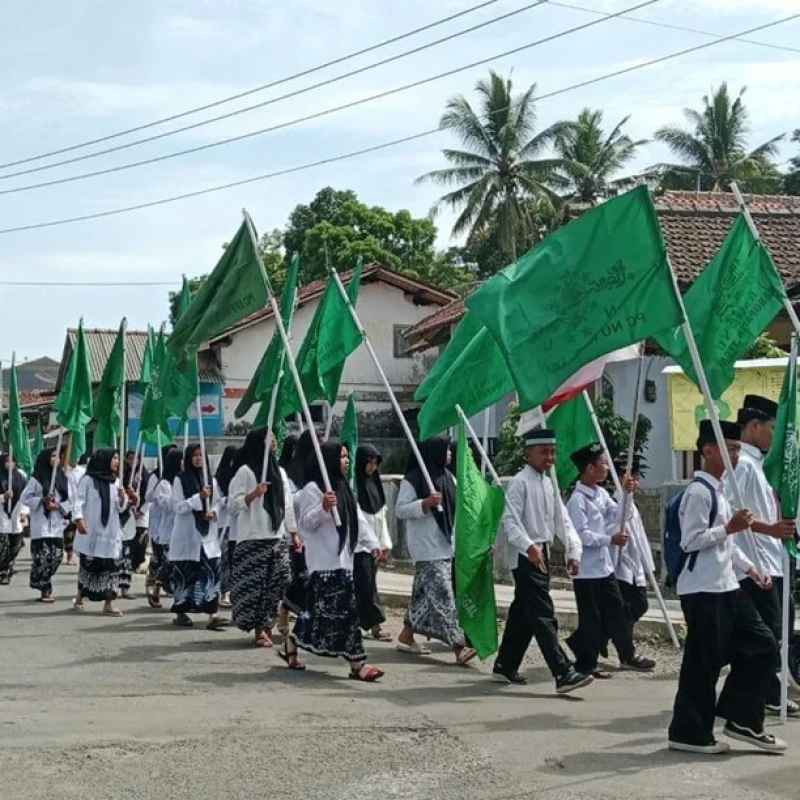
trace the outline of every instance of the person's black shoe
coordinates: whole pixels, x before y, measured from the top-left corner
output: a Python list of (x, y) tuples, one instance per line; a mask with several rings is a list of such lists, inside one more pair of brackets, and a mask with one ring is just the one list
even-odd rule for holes
[(629, 661), (621, 661), (621, 669), (641, 672), (649, 672), (653, 671), (656, 665), (655, 661), (637, 653)]
[(523, 685), (527, 684), (527, 679), (518, 672), (506, 672), (496, 667), (493, 670), (492, 676), (494, 681), (507, 684), (519, 685)]
[(173, 620), (173, 625), (186, 628), (193, 627), (193, 621), (186, 613), (181, 613), (176, 616)]
[(724, 734), (732, 739), (750, 744), (757, 748), (768, 752), (777, 753), (783, 753), (787, 748), (787, 743), (780, 739), (763, 731), (757, 732), (751, 729), (737, 724), (729, 720), (724, 727)]
[(560, 676), (556, 680), (556, 692), (559, 694), (567, 694), (584, 687), (592, 683), (594, 679), (591, 675), (586, 675), (578, 672), (574, 669), (570, 669), (569, 671)]

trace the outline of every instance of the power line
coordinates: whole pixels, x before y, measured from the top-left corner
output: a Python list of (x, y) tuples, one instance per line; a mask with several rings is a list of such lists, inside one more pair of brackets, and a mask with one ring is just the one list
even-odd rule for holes
[[(178, 128), (108, 148), (45, 165), (0, 175), (0, 180), (5, 180), (15, 177), (45, 171), (59, 167), (88, 160), (153, 142), (228, 119), (296, 97), (386, 65), (437, 46), (465, 35), (506, 20), (545, 3), (549, 0), (536, 0), (527, 5), (436, 40), (339, 75), (316, 83), (298, 90), (292, 91), (253, 105)], [(53, 183), (42, 183), (30, 187), (48, 186)], [(86, 176), (104, 174), (103, 170)], [(5, 192), (11, 194), (18, 189), (12, 189)], [(24, 190), (29, 187), (22, 187), (18, 190)], [(67, 181), (71, 179), (61, 179)]]
[(80, 143), (0, 165), (0, 170), (26, 163), (32, 162), (108, 141), (186, 117), (234, 101), (315, 73), (398, 42), (494, 4), (499, 0), (487, 0), (461, 11), (356, 51), (293, 74), (233, 95), (147, 123)]
[(63, 281), (48, 281), (0, 281), (0, 286), (5, 287), (28, 287), (49, 288), (56, 287), (60, 288), (67, 287), (87, 288), (104, 287), (160, 287), (167, 286), (176, 287), (176, 281), (130, 281), (108, 282), (101, 281), (93, 282), (85, 282), (77, 281), (73, 282)]
[[(428, 84), (524, 51), (604, 23), (618, 16), (624, 12), (617, 12), (526, 44), (434, 75), (337, 106), (254, 131), (154, 157), (77, 175), (1, 190), (0, 196), (34, 190), (79, 181), (149, 165), (242, 141), (323, 117)], [(631, 8), (638, 9), (652, 5), (662, 0), (647, 0)]]
[[(300, 172), (387, 149), (431, 136), (442, 131), (440, 127), (431, 129), (365, 148), (237, 181), (156, 200), (125, 207), (73, 217), (0, 229), (0, 234), (5, 234), (58, 226), (117, 215), (159, 206)], [(675, 52), (571, 85), (540, 96), (536, 100), (548, 99), (581, 88), (630, 73), (720, 44), (745, 35), (786, 23), (800, 17), (799, 13), (787, 17)]]
[[(690, 33), (712, 37), (720, 37), (719, 33), (646, 19), (623, 14), (619, 18), (642, 24), (686, 33)], [(733, 38), (743, 43), (766, 48), (795, 53), (800, 53), (800, 48), (797, 48), (742, 38), (738, 36)], [(550, 0), (550, 5), (561, 8), (599, 15), (605, 13), (595, 9), (584, 6)]]

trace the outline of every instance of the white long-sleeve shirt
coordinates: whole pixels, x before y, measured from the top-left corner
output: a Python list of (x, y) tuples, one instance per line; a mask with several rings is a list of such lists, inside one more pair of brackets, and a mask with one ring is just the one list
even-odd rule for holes
[(87, 528), (87, 534), (76, 533), (74, 541), (75, 551), (79, 554), (94, 558), (119, 559), (122, 554), (123, 531), (120, 523), (119, 514), (127, 508), (128, 503), (127, 496), (121, 501), (118, 493), (119, 481), (109, 485), (109, 497), (110, 505), (107, 525), (102, 524), (102, 505), (100, 496), (92, 478), (85, 475), (78, 485), (76, 502), (73, 518), (76, 522), (82, 519)]
[(72, 504), (69, 499), (59, 502), (61, 511), (56, 510), (47, 515), (43, 502), (43, 497), (49, 488), (45, 489), (35, 478), (30, 478), (27, 484), (20, 501), (30, 509), (30, 539), (51, 538), (63, 538), (68, 515), (72, 512)]
[(527, 466), (510, 481), (507, 488), (505, 507), (498, 539), (508, 568), (513, 570), (518, 567), (519, 557), (527, 558), (527, 551), (533, 545), (551, 545), (556, 535), (562, 540), (568, 559), (581, 560), (582, 545), (561, 499), (557, 497), (551, 478)]
[[(763, 467), (763, 454), (754, 446), (742, 442), (740, 458), (735, 471), (735, 481), (741, 492), (744, 506), (752, 511), (755, 520), (766, 523), (778, 522), (778, 507), (773, 490), (766, 478)], [(758, 561), (772, 577), (781, 577), (783, 573), (783, 545), (781, 540), (759, 533), (753, 532), (753, 537), (758, 554)], [(748, 560), (755, 563), (755, 555), (747, 537), (737, 535), (736, 542)], [(723, 487), (725, 498), (732, 509), (736, 507), (733, 481), (727, 480), (727, 475)], [(746, 579), (746, 572), (736, 568), (736, 578), (740, 581)]]
[[(172, 507), (174, 514), (174, 522), (169, 544), (169, 561), (200, 561), (202, 549), (208, 558), (219, 558), (221, 554), (216, 518), (209, 520), (208, 532), (204, 537), (195, 525), (194, 512), (203, 510), (203, 501), (199, 493), (185, 499), (180, 477), (176, 477), (172, 489)], [(215, 479), (212, 488), (212, 496), (207, 499), (207, 508), (216, 514), (216, 507), (222, 499)]]
[(592, 487), (579, 482), (568, 502), (567, 509), (583, 548), (579, 571), (573, 580), (606, 578), (615, 572), (610, 551), (612, 535), (619, 529), (619, 510), (615, 502), (604, 488), (597, 486)]
[(228, 502), (229, 512), (237, 521), (236, 542), (256, 540), (272, 540), (284, 537), (287, 530), (291, 532), (296, 531), (297, 527), (293, 499), (288, 479), (281, 470), (284, 496), (284, 519), (278, 530), (273, 530), (272, 522), (261, 497), (255, 498), (248, 507), (245, 497), (257, 488), (259, 481), (250, 467), (244, 464), (237, 472), (230, 484)]
[[(634, 502), (630, 501), (627, 521), (625, 527), (626, 532), (629, 536), (628, 542), (624, 547), (612, 546), (612, 559), (615, 565), (615, 574), (618, 579), (627, 583), (638, 586), (646, 586), (646, 572), (653, 572), (655, 568), (653, 557), (646, 531), (643, 524), (640, 513)], [(618, 505), (621, 514), (622, 500)], [(617, 555), (621, 549), (621, 555)]]
[[(296, 496), (299, 528), (305, 545), (306, 560), (309, 573), (343, 569), (352, 572), (354, 554), (347, 541), (339, 553), (339, 542), (340, 538), (330, 511), (323, 510), (323, 494), (315, 482), (309, 482)], [(360, 509), (358, 513), (359, 529), (357, 546), (362, 545), (368, 551), (380, 548), (379, 542)]]
[(422, 500), (418, 499), (415, 489), (409, 482), (402, 480), (395, 505), (395, 516), (406, 521), (406, 538), (409, 555), (414, 563), (449, 559), (453, 558), (455, 533), (450, 541), (440, 529), (432, 512), (423, 508)]
[[(385, 505), (375, 514), (368, 514), (358, 507), (378, 540), (380, 549), (388, 551), (392, 549), (393, 545), (390, 534), (387, 519), (387, 509)], [(360, 542), (356, 549), (356, 553), (363, 552), (369, 552), (369, 549)]]
[(152, 493), (151, 518), (151, 537), (152, 541), (166, 547), (170, 545), (172, 533), (175, 521), (175, 509), (173, 503), (173, 486), (167, 480), (159, 480)]
[(20, 517), (25, 507), (19, 498), (10, 515), (6, 511), (6, 502), (0, 495), (0, 534), (17, 534), (22, 532), (22, 526)]
[(680, 505), (679, 516), (681, 527), (681, 547), (686, 554), (698, 553), (694, 567), (690, 570), (688, 560), (678, 578), (677, 591), (679, 595), (684, 595), (704, 592), (711, 593), (723, 593), (737, 590), (739, 586), (734, 570), (734, 566), (746, 572), (752, 564), (725, 530), (725, 526), (731, 516), (731, 510), (720, 488), (720, 481), (705, 471), (698, 471), (694, 476), (701, 478), (713, 487), (717, 497), (717, 515), (709, 526), (712, 507), (712, 497), (708, 488), (697, 481), (690, 483), (686, 489)]

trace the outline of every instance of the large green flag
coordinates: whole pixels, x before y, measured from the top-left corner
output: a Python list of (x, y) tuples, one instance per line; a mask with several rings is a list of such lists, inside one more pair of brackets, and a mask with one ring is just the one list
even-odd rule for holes
[(499, 348), (487, 329), (483, 328), (467, 345), (433, 387), (418, 416), (421, 439), (427, 439), (457, 424), (459, 419), (455, 408), (456, 404), (460, 405), (465, 414), (470, 417), (497, 402), (506, 394), (514, 389), (514, 384)]
[(670, 271), (665, 246), (649, 190), (644, 185), (587, 211), (548, 237), (486, 283), (466, 300), (467, 307), (479, 317), (497, 342), (516, 385), (522, 410), (533, 408), (551, 396), (561, 384), (594, 359), (682, 324), (683, 318)]
[[(718, 399), (734, 380), (736, 362), (782, 309), (786, 296), (782, 281), (764, 245), (754, 237), (744, 215), (739, 214), (722, 246), (687, 292), (684, 299), (688, 319), (695, 337), (713, 399)], [(683, 331), (679, 329), (656, 336), (658, 342), (677, 362), (692, 381), (699, 386)]]
[(579, 394), (554, 409), (546, 418), (547, 427), (555, 431), (557, 444), (555, 465), (560, 489), (567, 489), (578, 477), (578, 471), (570, 457), (573, 452), (588, 444), (598, 440), (589, 408), (583, 394)]
[(414, 399), (418, 402), (422, 402), (428, 398), (437, 385), (467, 346), (484, 328), (478, 317), (468, 311), (456, 328), (451, 339), (443, 351), (436, 360), (423, 381), (415, 392)]
[(264, 307), (270, 295), (269, 282), (260, 256), (255, 247), (245, 219), (214, 269), (194, 296), (187, 311), (181, 314), (169, 339), (168, 348), (181, 365), (195, 353), (199, 345), (242, 319)]
[(455, 548), (455, 581), (458, 616), (462, 628), (481, 659), (487, 658), (498, 650), (497, 612), (493, 574), (492, 549), (504, 509), (505, 497), (502, 487), (490, 484), (482, 475), (475, 462), (467, 441), (465, 426), (461, 422), (457, 450), (457, 490)]
[[(181, 362), (170, 347), (174, 331), (167, 342), (162, 368), (159, 373), (162, 401), (167, 413), (178, 417), (185, 423), (189, 416), (189, 408), (199, 393), (199, 368), (196, 350), (185, 354)], [(184, 275), (176, 316), (176, 330), (191, 307), (192, 297), (188, 282)]]
[(94, 449), (106, 447), (118, 447), (122, 432), (122, 399), (125, 382), (125, 352), (126, 320), (123, 319), (103, 373), (94, 402), (94, 417), (96, 424), (94, 439)]
[(339, 439), (348, 445), (350, 454), (350, 464), (348, 474), (348, 479), (352, 485), (354, 480), (355, 470), (356, 451), (359, 445), (359, 427), (357, 409), (353, 392), (350, 392), (342, 422)]
[(58, 423), (72, 433), (71, 458), (76, 459), (86, 451), (85, 431), (93, 416), (93, 380), (83, 325), (81, 318), (77, 334), (76, 341), (62, 385), (54, 406)]
[[(272, 392), (279, 380), (284, 366), (285, 352), (280, 334), (276, 327), (269, 343), (242, 399), (234, 412), (236, 418), (241, 418), (258, 402), (269, 404)], [(282, 320), (287, 333), (290, 329), (295, 305), (300, 263), (299, 255), (294, 255), (287, 276), (287, 280), (283, 290), (280, 307)]]
[(27, 429), (22, 414), (18, 385), (17, 368), (14, 360), (12, 358), (9, 392), (9, 443), (13, 450), (13, 454), (17, 463), (27, 475), (30, 475), (33, 467)]
[(146, 385), (150, 384), (152, 372), (155, 342), (152, 328), (148, 325), (147, 335), (140, 373), (140, 383)]
[[(145, 392), (140, 419), (140, 425), (143, 441), (148, 444), (165, 445), (173, 442), (168, 420), (169, 414), (163, 400), (161, 375), (167, 361), (167, 352), (163, 328), (159, 332), (153, 351), (151, 380)], [(170, 363), (174, 364), (174, 359), (170, 359)]]
[[(797, 368), (796, 359), (789, 358), (781, 392), (772, 445), (764, 461), (764, 471), (768, 481), (779, 497), (781, 506), (781, 515), (783, 519), (796, 519), (798, 511), (798, 494), (800, 490), (800, 453), (798, 449), (797, 412)], [(784, 541), (787, 549), (794, 558), (798, 557), (797, 545), (794, 539)]]
[[(352, 317), (336, 283), (334, 276), (330, 275), (323, 295), (315, 312), (314, 317), (295, 361), (308, 402), (325, 397), (331, 405), (335, 403), (346, 358), (362, 343), (362, 336)], [(280, 390), (277, 417), (284, 418), (301, 410), (299, 395), (291, 375), (287, 368)], [(355, 307), (359, 293), (362, 271), (362, 263), (360, 259), (346, 292), (351, 305)]]

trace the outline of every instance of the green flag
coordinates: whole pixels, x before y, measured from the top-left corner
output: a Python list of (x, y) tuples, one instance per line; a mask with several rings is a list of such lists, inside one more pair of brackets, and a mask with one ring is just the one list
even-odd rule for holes
[(125, 382), (125, 352), (126, 320), (123, 319), (103, 373), (96, 395), (94, 405), (94, 417), (96, 424), (94, 443), (95, 449), (106, 447), (117, 447), (122, 433), (122, 399)]
[(4, 418), (3, 409), (4, 395), (3, 376), (2, 363), (0, 363), (0, 446), (5, 445), (6, 441)]
[[(243, 397), (234, 412), (235, 418), (241, 418), (258, 402), (264, 402), (269, 406), (272, 392), (279, 380), (286, 352), (277, 326)], [(290, 329), (295, 305), (300, 263), (299, 255), (295, 255), (291, 263), (282, 295), (280, 307), (282, 320), (287, 333)]]
[(33, 467), (27, 429), (22, 415), (18, 385), (17, 368), (14, 360), (12, 358), (9, 392), (9, 433), (8, 437), (9, 443), (13, 450), (13, 454), (17, 463), (27, 475), (31, 474)]
[(455, 409), (456, 404), (460, 405), (465, 414), (470, 417), (498, 401), (506, 394), (515, 388), (506, 364), (496, 343), (487, 329), (483, 328), (467, 345), (432, 389), (418, 416), (421, 438), (425, 440), (457, 424), (458, 415)]
[(78, 330), (75, 344), (62, 385), (54, 406), (58, 423), (72, 433), (71, 459), (78, 459), (86, 450), (85, 435), (86, 428), (93, 416), (93, 382), (82, 318)]
[[(772, 445), (764, 461), (764, 471), (768, 481), (780, 499), (782, 519), (796, 519), (798, 511), (798, 493), (800, 489), (800, 454), (798, 450), (797, 413), (797, 367), (795, 359), (789, 358), (782, 386)], [(795, 539), (785, 540), (785, 547), (794, 558), (799, 558)]]
[(570, 457), (573, 452), (588, 444), (598, 440), (589, 408), (583, 394), (579, 394), (555, 408), (547, 417), (547, 427), (555, 431), (557, 444), (555, 465), (560, 489), (567, 489), (578, 477), (578, 471)]
[(168, 347), (181, 365), (195, 353), (199, 345), (249, 315), (264, 308), (270, 295), (269, 282), (260, 256), (255, 247), (245, 220), (212, 272), (196, 293), (187, 310), (181, 314), (169, 339)]
[(519, 393), (522, 411), (538, 406), (583, 366), (601, 356), (682, 324), (683, 318), (667, 260), (666, 249), (649, 191), (644, 185), (591, 209), (545, 239), (519, 259), (492, 278), (466, 300), (467, 307), (479, 317), (497, 342)]
[[(718, 399), (734, 380), (736, 362), (777, 315), (783, 307), (786, 296), (782, 281), (764, 245), (754, 237), (744, 215), (739, 214), (722, 246), (684, 296), (687, 316), (695, 337), (713, 399)], [(670, 354), (694, 383), (698, 384), (696, 375), (683, 331), (678, 329), (672, 332), (665, 332), (656, 338), (660, 346)]]
[(34, 439), (31, 448), (31, 457), (32, 463), (34, 463), (39, 454), (44, 450), (44, 442), (43, 433), (40, 416), (37, 420), (37, 424)]
[(148, 327), (140, 374), (140, 383), (147, 385), (150, 383), (151, 379), (153, 364), (153, 359), (155, 342), (152, 328), (148, 324)]
[(339, 435), (340, 440), (348, 445), (350, 456), (350, 465), (348, 473), (348, 481), (353, 484), (355, 473), (355, 467), (356, 451), (359, 445), (359, 427), (357, 409), (353, 392), (350, 392), (347, 403)]
[(169, 414), (163, 401), (161, 374), (167, 360), (167, 353), (163, 327), (159, 332), (153, 351), (151, 380), (145, 392), (140, 419), (140, 428), (142, 432), (142, 438), (145, 443), (158, 445), (160, 440), (162, 446), (173, 442), (168, 420)]
[(414, 399), (418, 402), (422, 402), (428, 398), (439, 382), (467, 346), (483, 329), (483, 325), (475, 314), (467, 312), (456, 328), (451, 339), (441, 354), (436, 360), (423, 381), (415, 392)]
[(457, 450), (457, 491), (455, 545), (455, 574), (456, 600), (460, 624), (481, 659), (486, 659), (498, 650), (497, 612), (493, 574), (492, 548), (504, 509), (505, 497), (502, 487), (492, 485), (481, 475), (468, 445), (465, 427), (461, 422)]

